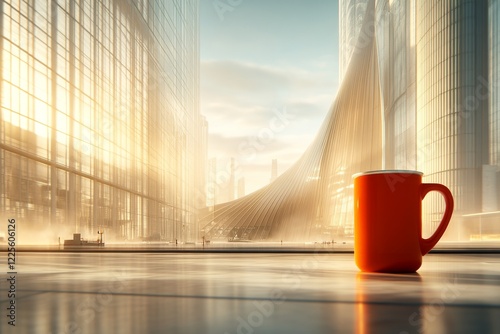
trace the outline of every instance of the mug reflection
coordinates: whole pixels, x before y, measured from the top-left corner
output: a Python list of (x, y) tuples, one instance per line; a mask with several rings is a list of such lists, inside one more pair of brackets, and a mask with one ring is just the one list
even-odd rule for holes
[(360, 334), (391, 332), (398, 333), (423, 333), (424, 330), (422, 321), (418, 321), (414, 315), (420, 315), (423, 309), (422, 280), (421, 276), (417, 273), (405, 274), (387, 274), (359, 272), (356, 277), (356, 292), (355, 299), (356, 303), (355, 314), (355, 333)]

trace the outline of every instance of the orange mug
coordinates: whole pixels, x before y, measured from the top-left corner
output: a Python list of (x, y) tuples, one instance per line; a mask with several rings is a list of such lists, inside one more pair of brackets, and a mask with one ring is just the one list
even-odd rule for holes
[[(450, 190), (444, 185), (432, 183), (422, 183), (422, 173), (417, 171), (397, 170), (380, 170), (360, 173), (353, 175), (354, 181), (354, 229), (355, 235), (354, 250), (355, 262), (360, 270), (368, 272), (414, 272), (419, 269), (422, 263), (422, 256), (429, 252), (441, 238), (447, 227), (452, 215), (454, 203)], [(422, 238), (421, 203), (426, 194), (431, 191), (438, 191), (444, 196), (446, 207), (443, 218), (433, 235), (427, 239)]]

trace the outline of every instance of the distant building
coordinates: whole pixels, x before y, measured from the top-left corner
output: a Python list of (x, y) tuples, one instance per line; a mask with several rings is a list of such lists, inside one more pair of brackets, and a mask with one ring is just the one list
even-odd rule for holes
[(242, 177), (238, 179), (238, 185), (237, 198), (241, 198), (245, 196), (245, 179), (246, 178)]
[(216, 203), (218, 195), (218, 190), (216, 178), (217, 170), (217, 158), (210, 158), (208, 161), (208, 169), (207, 167), (208, 174), (207, 179), (208, 181), (206, 186), (205, 193), (207, 198), (206, 202), (208, 207), (213, 207)]
[(235, 161), (234, 157), (231, 157), (230, 162), (230, 166), (229, 171), (230, 173), (229, 180), (227, 188), (227, 197), (228, 201), (231, 201), (235, 199), (236, 184), (235, 181)]
[(209, 171), (207, 191), (207, 206), (212, 206), (215, 204), (230, 202), (236, 198), (236, 164), (235, 160), (232, 156), (228, 161), (223, 159), (211, 158), (209, 164)]
[(273, 181), (277, 179), (278, 175), (277, 159), (272, 159), (271, 174), (270, 182), (272, 183)]

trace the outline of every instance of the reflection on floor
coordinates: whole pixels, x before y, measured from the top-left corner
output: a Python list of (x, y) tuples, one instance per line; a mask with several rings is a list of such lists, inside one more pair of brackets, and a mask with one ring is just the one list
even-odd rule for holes
[(424, 263), (418, 274), (404, 275), (360, 273), (354, 265), (352, 254), (290, 254), (240, 253), (236, 254), (170, 253), (157, 254), (137, 253), (18, 253), (16, 285), (16, 327), (9, 326), (5, 315), (9, 300), (4, 284), (0, 285), (1, 333), (263, 333), (500, 333), (500, 254), (430, 254), (424, 257)]

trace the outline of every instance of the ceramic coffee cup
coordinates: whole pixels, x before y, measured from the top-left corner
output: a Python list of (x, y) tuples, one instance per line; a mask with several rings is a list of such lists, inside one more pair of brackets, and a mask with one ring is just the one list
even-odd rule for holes
[[(422, 183), (422, 173), (417, 171), (399, 170), (380, 170), (360, 173), (353, 175), (354, 181), (354, 204), (355, 262), (360, 270), (370, 272), (414, 272), (419, 269), (422, 263), (422, 256), (429, 252), (441, 238), (447, 227), (452, 215), (454, 203), (450, 190), (444, 185), (433, 183)], [(442, 220), (433, 235), (427, 239), (422, 238), (422, 216), (421, 212), (422, 200), (429, 191), (436, 191), (442, 194), (445, 200), (446, 207)]]

